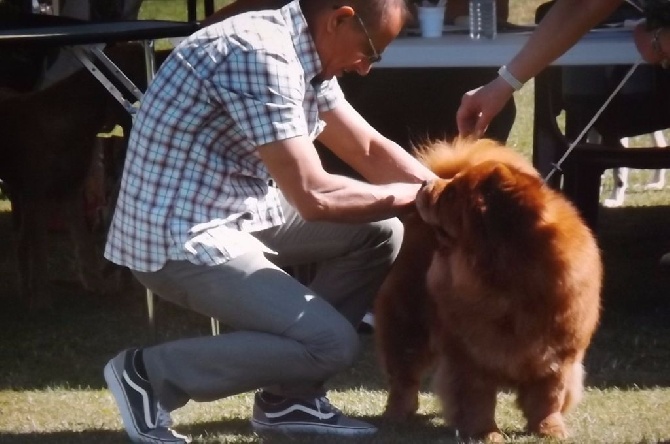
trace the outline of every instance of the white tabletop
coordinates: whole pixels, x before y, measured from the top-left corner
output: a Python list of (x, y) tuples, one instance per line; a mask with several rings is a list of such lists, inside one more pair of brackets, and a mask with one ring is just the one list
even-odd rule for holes
[[(494, 40), (471, 40), (467, 34), (446, 32), (441, 38), (406, 37), (402, 36), (393, 41), (384, 51), (382, 61), (374, 68), (480, 67), (497, 67), (509, 62), (527, 40), (531, 32), (526, 31), (513, 33), (499, 33)], [(588, 33), (572, 48), (555, 62), (556, 65), (600, 65), (635, 64), (640, 58), (633, 41), (632, 29), (599, 29)]]

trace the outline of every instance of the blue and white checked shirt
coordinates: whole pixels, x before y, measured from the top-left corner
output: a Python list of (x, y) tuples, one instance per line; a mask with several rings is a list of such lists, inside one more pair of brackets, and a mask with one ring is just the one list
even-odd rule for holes
[(140, 271), (157, 271), (169, 260), (188, 260), (197, 264), (213, 265), (222, 263), (250, 249), (265, 248), (248, 233), (278, 225), (284, 221), (276, 189), (266, 168), (257, 155), (256, 146), (298, 136), (309, 136), (313, 141), (323, 129), (325, 123), (319, 119), (319, 113), (333, 108), (343, 95), (335, 78), (313, 86), (311, 82), (322, 68), (298, 1), (294, 0), (280, 10), (251, 12), (233, 17), (198, 31), (180, 44), (162, 65), (143, 99), (131, 132), (120, 192), (105, 250), (105, 257), (115, 263)]

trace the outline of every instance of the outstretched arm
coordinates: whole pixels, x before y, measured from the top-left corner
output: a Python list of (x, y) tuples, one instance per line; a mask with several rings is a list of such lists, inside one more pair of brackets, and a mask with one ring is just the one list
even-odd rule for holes
[[(582, 36), (610, 14), (621, 4), (623, 0), (557, 0), (532, 34), (527, 42), (517, 54), (506, 66), (509, 73), (520, 82), (524, 83), (536, 75), (575, 44)], [(479, 89), (468, 92), (464, 95), (456, 117), (460, 135), (473, 135), (478, 137), (483, 134), (493, 117), (498, 114), (515, 90), (510, 83), (501, 77), (497, 78)]]

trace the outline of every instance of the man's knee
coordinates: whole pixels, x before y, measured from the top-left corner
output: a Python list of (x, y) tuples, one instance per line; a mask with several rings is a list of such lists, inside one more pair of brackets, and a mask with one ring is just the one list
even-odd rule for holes
[(349, 368), (353, 363), (359, 351), (360, 346), (358, 335), (350, 323), (344, 319), (336, 325), (321, 330), (309, 338), (309, 341), (305, 343), (306, 350), (315, 366), (317, 372), (322, 373), (319, 378), (328, 378), (341, 371)]
[(375, 228), (375, 238), (373, 243), (380, 257), (386, 257), (392, 262), (397, 255), (401, 245), (404, 232), (404, 228), (402, 222), (396, 218), (392, 218), (377, 222), (373, 224)]

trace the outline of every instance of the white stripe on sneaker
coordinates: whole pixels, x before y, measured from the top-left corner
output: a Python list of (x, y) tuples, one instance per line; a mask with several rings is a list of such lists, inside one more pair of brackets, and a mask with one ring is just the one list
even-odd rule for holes
[(294, 404), (288, 408), (278, 412), (272, 413), (264, 412), (265, 416), (269, 418), (275, 418), (280, 417), (295, 411), (301, 411), (309, 414), (314, 416), (319, 419), (324, 420), (330, 419), (335, 416), (335, 413), (324, 413), (299, 404)]
[(124, 380), (134, 389), (142, 395), (143, 408), (145, 423), (149, 429), (154, 429), (158, 426), (155, 421), (152, 421), (151, 414), (151, 407), (149, 403), (149, 399), (148, 395), (145, 390), (140, 387), (131, 380), (127, 374), (127, 373), (124, 369), (123, 376)]

